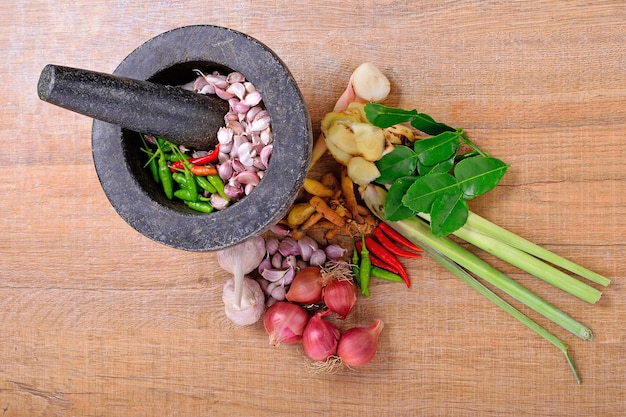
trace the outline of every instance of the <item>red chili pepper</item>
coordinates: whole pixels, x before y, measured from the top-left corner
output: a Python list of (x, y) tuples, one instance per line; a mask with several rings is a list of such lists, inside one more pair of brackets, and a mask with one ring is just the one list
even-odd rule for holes
[(370, 236), (365, 238), (365, 244), (366, 246), (372, 254), (378, 257), (383, 261), (398, 269), (398, 273), (403, 279), (408, 288), (410, 285), (410, 279), (407, 272), (402, 264), (394, 254), (390, 252), (386, 249)]
[[(394, 267), (394, 266), (384, 262), (374, 254), (370, 253), (369, 255), (372, 265), (385, 270), (395, 273), (399, 275), (399, 271), (397, 267)], [(356, 241), (355, 244), (357, 251), (359, 252), (361, 251), (362, 245), (361, 241)]]
[(410, 249), (420, 252), (423, 250), (420, 248), (401, 234), (386, 223), (381, 221), (378, 226), (385, 234), (393, 240), (405, 246)]
[[(193, 158), (187, 158), (187, 161), (193, 165), (206, 165), (215, 162), (218, 158), (219, 154), (219, 150), (220, 144), (218, 143), (214, 150), (205, 155), (201, 157)], [(183, 161), (176, 161), (170, 165), (170, 170), (173, 172), (179, 171), (183, 169)]]
[(386, 235), (382, 229), (377, 228), (373, 231), (375, 236), (381, 245), (396, 255), (407, 258), (421, 258), (421, 254), (407, 250), (397, 245)]

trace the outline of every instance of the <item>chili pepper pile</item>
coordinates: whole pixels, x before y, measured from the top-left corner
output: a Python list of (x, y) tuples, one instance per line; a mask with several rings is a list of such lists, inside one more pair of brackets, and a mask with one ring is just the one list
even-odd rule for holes
[(386, 224), (381, 222), (374, 230), (373, 235), (368, 236), (362, 235), (360, 240), (355, 241), (352, 258), (353, 272), (357, 283), (361, 289), (361, 293), (365, 296), (370, 296), (369, 285), (371, 276), (394, 282), (404, 282), (407, 287), (411, 285), (409, 276), (399, 258), (420, 258), (422, 250)]
[(171, 200), (175, 198), (179, 199), (192, 209), (204, 213), (213, 212), (215, 208), (211, 202), (211, 195), (216, 194), (227, 202), (231, 199), (224, 193), (224, 184), (213, 164), (219, 157), (219, 143), (213, 151), (202, 157), (193, 158), (185, 154), (175, 145), (168, 141), (161, 138), (154, 138), (156, 149), (147, 145), (145, 138), (142, 134), (143, 147), (142, 151), (148, 155), (147, 165), (155, 182), (160, 183), (167, 198)]

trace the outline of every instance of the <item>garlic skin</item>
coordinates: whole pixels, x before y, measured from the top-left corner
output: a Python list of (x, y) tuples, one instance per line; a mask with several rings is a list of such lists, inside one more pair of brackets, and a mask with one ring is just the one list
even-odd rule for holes
[(226, 282), (223, 288), (223, 292), (222, 299), (224, 303), (224, 310), (227, 317), (234, 323), (241, 326), (246, 326), (251, 325), (259, 321), (265, 310), (265, 296), (258, 282), (246, 276), (243, 281), (241, 302), (239, 308), (235, 304), (234, 300), (235, 296), (235, 280), (232, 278)]

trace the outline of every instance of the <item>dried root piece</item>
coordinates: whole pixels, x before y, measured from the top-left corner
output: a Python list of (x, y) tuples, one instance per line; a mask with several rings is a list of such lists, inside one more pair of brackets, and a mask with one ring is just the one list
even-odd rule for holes
[(337, 226), (342, 227), (345, 225), (345, 218), (341, 216), (335, 211), (331, 208), (328, 205), (323, 199), (317, 196), (313, 196), (310, 201), (310, 204), (315, 208), (318, 213), (322, 214), (324, 218), (325, 218)]
[(354, 184), (347, 174), (347, 168), (342, 166), (341, 175), (341, 187), (347, 209), (349, 210), (353, 219), (358, 223), (363, 223), (363, 219), (361, 215), (358, 210), (358, 205), (355, 192), (354, 191)]
[(298, 240), (304, 237), (311, 228), (321, 220), (325, 217), (319, 212), (316, 212), (310, 216), (301, 226), (297, 228), (292, 231), (292, 237), (294, 240)]

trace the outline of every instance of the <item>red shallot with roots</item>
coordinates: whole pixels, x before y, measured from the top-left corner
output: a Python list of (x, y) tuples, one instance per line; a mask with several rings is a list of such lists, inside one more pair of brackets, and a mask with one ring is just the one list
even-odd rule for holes
[(316, 313), (309, 321), (302, 336), (302, 344), (305, 355), (315, 361), (326, 361), (337, 353), (338, 343), (341, 336), (339, 328), (335, 324), (324, 319), (325, 316), (329, 314), (329, 311)]
[(309, 320), (309, 313), (302, 307), (292, 303), (281, 301), (269, 307), (264, 316), (264, 327), (269, 336), (271, 346), (277, 346), (281, 344), (294, 344), (300, 341), (305, 328)]
[(337, 348), (337, 355), (341, 360), (343, 364), (350, 366), (363, 366), (370, 362), (375, 356), (377, 349), (379, 336), (385, 324), (380, 320), (376, 320), (373, 324), (367, 327), (357, 327), (349, 329), (342, 335)]

